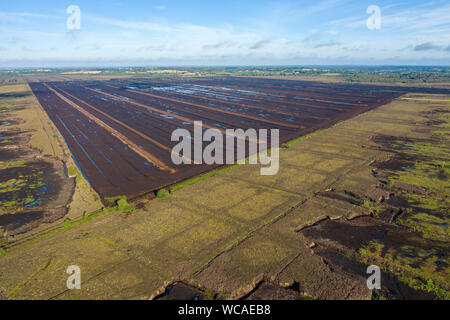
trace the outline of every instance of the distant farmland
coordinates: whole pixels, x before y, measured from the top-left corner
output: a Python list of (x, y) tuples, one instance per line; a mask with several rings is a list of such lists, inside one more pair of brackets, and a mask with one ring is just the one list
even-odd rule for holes
[(328, 127), (337, 122), (386, 103), (401, 94), (405, 89), (358, 85), (350, 85), (264, 79), (226, 78), (204, 78), (192, 80), (120, 80), (98, 81), (46, 82), (30, 82), (31, 89), (65, 140), (83, 174), (98, 193), (104, 198), (125, 195), (129, 197), (139, 196), (199, 174), (217, 167), (217, 165), (174, 165), (171, 160), (171, 149), (178, 142), (171, 142), (171, 133), (178, 128), (184, 128), (193, 131), (193, 121), (203, 121), (204, 128), (215, 128), (223, 132), (226, 128), (280, 129), (280, 143), (285, 142), (318, 129)]

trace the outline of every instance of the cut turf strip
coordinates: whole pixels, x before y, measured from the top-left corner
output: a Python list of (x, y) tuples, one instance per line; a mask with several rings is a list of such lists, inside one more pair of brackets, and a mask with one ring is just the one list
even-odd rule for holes
[[(173, 130), (184, 129), (191, 131), (194, 121), (202, 121), (203, 129), (215, 129), (223, 134), (228, 129), (279, 130), (280, 144), (330, 126), (391, 101), (408, 89), (358, 85), (344, 85), (276, 80), (231, 78), (201, 78), (183, 79), (124, 79), (76, 81), (38, 82), (29, 83), (34, 94), (57, 128), (71, 151), (78, 167), (89, 182), (102, 198), (125, 196), (132, 199), (195, 177), (223, 166), (219, 164), (182, 164), (178, 166), (172, 162), (171, 151), (178, 141), (172, 141)], [(233, 147), (224, 145), (216, 154), (223, 159), (228, 152), (233, 152), (236, 160), (237, 148), (236, 142)], [(241, 137), (246, 143), (245, 157), (253, 156), (249, 147), (249, 140)], [(203, 149), (210, 144), (203, 141)], [(192, 132), (188, 138), (192, 140)]]
[(288, 124), (270, 120), (262, 118), (235, 112), (225, 110), (218, 108), (213, 107), (187, 101), (171, 98), (166, 97), (145, 92), (133, 90), (126, 90), (128, 91), (156, 98), (173, 102), (185, 104), (200, 108), (209, 110), (216, 111), (250, 119), (284, 127), (299, 129), (303, 127), (301, 126)]
[[(122, 134), (91, 114), (81, 107), (52, 88), (46, 84), (44, 84), (46, 87), (60, 98), (72, 106), (88, 118), (90, 119), (109, 132), (127, 146), (142, 157), (156, 166), (162, 170), (167, 171), (170, 173), (175, 173), (176, 170), (168, 166), (163, 162), (138, 146)], [(122, 125), (126, 126), (125, 124)]]
[[(129, 130), (146, 140), (154, 144), (160, 148), (168, 152), (168, 153), (172, 153), (173, 151), (172, 149), (164, 145), (153, 139), (118, 120), (99, 109), (83, 100), (72, 95), (62, 89), (59, 88), (58, 90), (69, 96), (94, 110), (103, 115), (112, 121)], [(191, 159), (188, 159), (175, 152), (173, 152), (177, 155), (183, 158), (183, 159), (191, 161)], [(193, 162), (197, 165), (199, 163)]]
[[(248, 108), (258, 110), (263, 110), (269, 112), (287, 115), (292, 116), (302, 116), (307, 118), (318, 119), (330, 119), (328, 118), (302, 113), (297, 113), (289, 112), (281, 110), (272, 109), (260, 106), (257, 106), (222, 100), (217, 99), (209, 97), (204, 97), (198, 96), (191, 94), (177, 92), (176, 94), (179, 96), (191, 97), (192, 98), (210, 101), (213, 101), (217, 103), (225, 104), (242, 107), (243, 108)], [(141, 91), (131, 90), (126, 90), (128, 91), (136, 93), (147, 94)], [(223, 93), (219, 93), (222, 95), (227, 95)], [(301, 126), (297, 126), (298, 129)], [(113, 87), (117, 90), (118, 88)], [(156, 95), (161, 98), (163, 97)]]
[[(128, 100), (122, 97), (104, 92), (99, 90), (92, 89), (87, 87), (83, 87), (85, 88), (98, 93), (117, 99), (121, 100), (128, 103), (134, 104), (153, 111), (184, 121), (192, 123), (196, 121), (196, 120), (189, 118), (173, 113), (164, 111), (138, 102)], [(211, 129), (217, 130), (228, 136), (234, 137), (242, 140), (242, 137), (238, 135), (227, 133), (224, 129), (211, 126), (207, 124), (203, 123), (202, 126), (206, 128)], [(265, 142), (249, 138), (244, 139), (261, 144)]]

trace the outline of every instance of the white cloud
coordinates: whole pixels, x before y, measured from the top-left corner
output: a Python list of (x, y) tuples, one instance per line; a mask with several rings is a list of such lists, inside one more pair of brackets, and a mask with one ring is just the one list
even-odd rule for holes
[(50, 17), (49, 15), (39, 14), (35, 13), (21, 12), (8, 12), (0, 11), (0, 20), (3, 21), (16, 22), (21, 23), (29, 21), (29, 20), (38, 18), (41, 19), (46, 19)]
[(116, 19), (101, 17), (100, 16), (84, 15), (83, 18), (96, 23), (108, 25), (127, 29), (131, 29), (144, 31), (148, 31), (169, 32), (174, 30), (171, 27), (158, 23), (142, 21), (131, 21)]
[[(83, 26), (81, 31), (66, 37), (65, 23), (61, 23), (61, 32), (57, 33), (52, 29), (45, 30), (40, 28), (26, 30), (19, 24), (11, 24), (11, 29), (0, 29), (0, 33), (4, 33), (0, 39), (5, 42), (12, 36), (20, 35), (24, 39), (9, 47), (7, 52), (2, 52), (2, 58), (19, 59), (29, 59), (29, 54), (20, 49), (20, 45), (24, 45), (33, 50), (33, 57), (41, 59), (52, 59), (63, 61), (83, 57), (84, 61), (125, 60), (162, 62), (167, 61), (182, 61), (194, 63), (242, 63), (250, 61), (260, 62), (281, 61), (291, 62), (298, 58), (310, 61), (324, 59), (359, 61), (369, 58), (379, 62), (399, 54), (399, 59), (406, 58), (428, 59), (445, 57), (449, 51), (439, 50), (421, 50), (420, 44), (430, 43), (445, 49), (450, 43), (450, 5), (436, 9), (420, 6), (401, 11), (391, 10), (389, 6), (382, 8), (382, 30), (372, 33), (365, 27), (368, 16), (363, 9), (361, 14), (328, 22), (320, 17), (338, 9), (345, 0), (323, 0), (315, 3), (305, 1), (305, 6), (282, 2), (273, 3), (265, 15), (258, 14), (253, 23), (231, 25), (223, 24), (205, 25), (170, 22), (158, 17), (140, 20), (129, 20), (92, 15), (83, 12)], [(0, 19), (15, 19), (19, 22), (34, 19), (44, 19), (45, 15), (25, 13), (6, 13), (0, 11)], [(156, 9), (165, 9), (164, 5), (156, 5)], [(304, 23), (315, 19), (317, 23)], [(413, 51), (414, 46), (418, 46), (419, 51)], [(64, 14), (58, 19), (66, 19)], [(35, 25), (39, 25), (41, 21), (37, 20)], [(57, 52), (49, 48), (58, 48)]]

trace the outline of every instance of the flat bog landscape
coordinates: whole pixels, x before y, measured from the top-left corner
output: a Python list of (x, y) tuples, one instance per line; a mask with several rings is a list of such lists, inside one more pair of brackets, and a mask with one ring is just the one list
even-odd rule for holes
[(5, 310), (19, 310), (16, 305), (2, 305), (2, 300), (138, 300), (144, 311), (179, 319), (282, 318), (281, 311), (291, 312), (291, 319), (309, 311), (316, 313), (322, 306), (313, 300), (372, 300), (370, 307), (381, 311), (379, 300), (450, 300), (450, 1), (383, 1), (373, 4), (355, 0), (139, 1), (79, 0), (75, 3), (21, 0), (0, 7), (0, 126), (0, 305)]
[[(96, 191), (104, 198), (109, 197), (126, 196), (130, 198), (143, 195), (213, 169), (220, 165), (190, 164), (174, 165), (171, 159), (171, 151), (177, 142), (171, 140), (172, 131), (181, 128), (188, 129), (193, 137), (193, 121), (202, 121), (204, 129), (213, 128), (221, 131), (225, 139), (235, 139), (225, 134), (225, 129), (280, 129), (280, 144), (336, 123), (389, 102), (401, 94), (398, 90), (374, 86), (331, 84), (276, 80), (228, 78), (211, 78), (198, 80), (134, 81), (130, 80), (30, 82), (30, 88), (66, 142), (80, 170)], [(247, 146), (246, 156), (252, 156)]]

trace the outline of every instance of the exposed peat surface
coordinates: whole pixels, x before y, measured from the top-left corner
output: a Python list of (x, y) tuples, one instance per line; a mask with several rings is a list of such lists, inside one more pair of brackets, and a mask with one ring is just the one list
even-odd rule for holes
[[(9, 93), (1, 94), (0, 101), (2, 105), (0, 109), (1, 120), (0, 125), (0, 227), (3, 239), (12, 240), (17, 234), (21, 234), (31, 230), (44, 223), (50, 223), (63, 218), (67, 211), (66, 207), (69, 203), (74, 189), (74, 179), (69, 179), (63, 162), (55, 157), (44, 155), (38, 150), (29, 146), (31, 132), (21, 130), (16, 126), (23, 123), (22, 119), (15, 118), (13, 114), (16, 111), (24, 110), (25, 106), (8, 106), (8, 101), (13, 101), (17, 98), (29, 97), (31, 93)], [(1, 100), (3, 98), (11, 100)]]
[(158, 295), (153, 299), (157, 300), (206, 300), (206, 295), (203, 291), (196, 287), (180, 281), (171, 284), (167, 286), (162, 294)]
[[(175, 129), (183, 128), (193, 132), (193, 121), (203, 121), (204, 128), (215, 128), (223, 132), (227, 129), (279, 129), (281, 143), (329, 126), (391, 101), (407, 89), (403, 88), (356, 85), (328, 84), (309, 82), (235, 78), (213, 79), (141, 81), (124, 80), (30, 83), (31, 88), (51, 119), (63, 136), (83, 174), (97, 192), (104, 198), (123, 196), (134, 198), (151, 192), (221, 166), (192, 164), (176, 166), (171, 162), (171, 151), (176, 142), (171, 142), (171, 134)], [(247, 147), (246, 156), (251, 156)]]
[[(314, 253), (322, 257), (329, 267), (339, 272), (359, 274), (365, 274), (368, 262), (380, 266), (381, 261), (374, 258), (364, 262), (352, 249), (359, 248), (362, 244), (377, 241), (386, 247), (396, 251), (400, 255), (409, 255), (410, 251), (401, 249), (407, 246), (416, 250), (428, 250), (435, 247), (439, 255), (445, 256), (449, 254), (448, 246), (444, 243), (437, 243), (421, 239), (420, 234), (414, 234), (404, 228), (399, 228), (391, 224), (383, 222), (376, 218), (370, 217), (359, 217), (352, 220), (332, 220), (328, 219), (312, 227), (302, 230), (302, 234), (309, 240)], [(383, 271), (381, 277), (383, 281), (383, 290), (375, 290), (374, 297), (380, 296), (390, 299), (432, 299), (436, 296), (431, 293), (417, 290), (398, 280), (390, 271)], [(421, 268), (421, 264), (418, 260), (415, 268)]]
[[(235, 299), (238, 300), (309, 300), (312, 298), (301, 295), (295, 285), (291, 287), (283, 287), (278, 284), (273, 283), (270, 279), (264, 279), (257, 282), (254, 287), (248, 292)], [(164, 292), (153, 298), (155, 300), (217, 300), (225, 298), (220, 293), (214, 292), (199, 288), (181, 281), (173, 282), (165, 288)]]
[(356, 194), (351, 191), (331, 189), (316, 195), (364, 207), (370, 210), (370, 216), (357, 217), (353, 219), (324, 219), (313, 225), (298, 229), (308, 240), (309, 246), (333, 268), (361, 274), (369, 263), (383, 267), (383, 290), (375, 290), (373, 298), (404, 299), (450, 299), (448, 279), (450, 275), (449, 214), (449, 193), (450, 189), (449, 178), (450, 168), (448, 164), (450, 152), (448, 141), (448, 132), (449, 124), (448, 109), (435, 108), (421, 113), (428, 120), (416, 123), (422, 128), (412, 129), (424, 137), (403, 137), (380, 134), (371, 137), (376, 144), (375, 149), (385, 151), (388, 155), (370, 162), (372, 176), (378, 180), (378, 184), (372, 185), (365, 194)]
[[(69, 148), (79, 170), (103, 199), (118, 197), (137, 198), (134, 212), (102, 216), (98, 221), (10, 250), (0, 258), (0, 267), (8, 271), (9, 276), (0, 274), (0, 298), (120, 298), (192, 300), (215, 299), (450, 299), (449, 184), (450, 171), (448, 139), (449, 117), (448, 98), (439, 103), (429, 94), (449, 94), (448, 90), (240, 78), (203, 78), (199, 79), (33, 82), (30, 87)], [(8, 237), (64, 217), (76, 182), (59, 159), (43, 155), (28, 146), (29, 132), (10, 128), (21, 119), (3, 118), (0, 122), (0, 198), (2, 208), (10, 208), (0, 214), (0, 226)], [(263, 177), (250, 166), (240, 166), (151, 202), (139, 201), (139, 197), (218, 167), (203, 165), (174, 166), (170, 161), (171, 133), (176, 127), (191, 130), (193, 120), (202, 120), (205, 128), (280, 129), (281, 144), (321, 129), (329, 128), (282, 148), (279, 175)], [(75, 261), (85, 268), (86, 283), (81, 291), (71, 292), (65, 289), (65, 266)], [(366, 268), (373, 263), (382, 269), (382, 290), (368, 290)], [(41, 289), (42, 279), (54, 279)], [(15, 267), (27, 262), (19, 274)]]
[[(49, 223), (61, 219), (67, 212), (66, 208), (72, 195), (74, 187), (74, 179), (67, 179), (63, 161), (47, 156), (39, 156), (35, 150), (30, 149), (24, 145), (16, 144), (20, 141), (25, 142), (27, 138), (19, 138), (20, 135), (27, 136), (21, 132), (5, 133), (0, 139), (0, 158), (0, 183), (1, 187), (0, 200), (0, 206), (3, 212), (0, 216), (0, 226), (3, 230), (3, 236), (9, 238), (21, 233), (27, 232), (43, 223)], [(14, 144), (14, 149), (4, 149)]]

